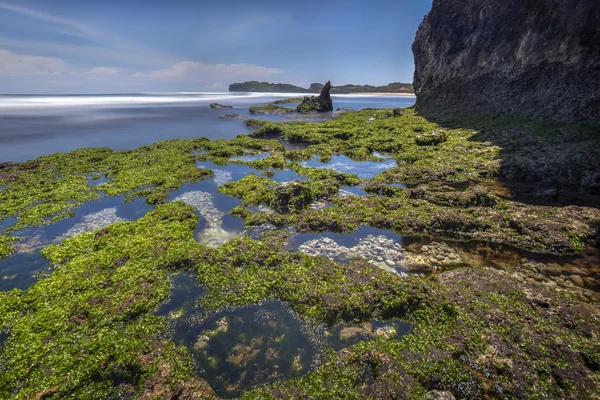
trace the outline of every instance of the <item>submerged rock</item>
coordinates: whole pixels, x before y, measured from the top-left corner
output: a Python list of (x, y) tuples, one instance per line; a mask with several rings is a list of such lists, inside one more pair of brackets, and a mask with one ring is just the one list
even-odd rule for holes
[(298, 250), (308, 255), (315, 256), (322, 256), (338, 262), (346, 262), (353, 258), (360, 257), (367, 259), (370, 263), (386, 271), (397, 274), (402, 270), (403, 254), (403, 249), (401, 245), (393, 240), (383, 235), (376, 236), (369, 235), (362, 239), (354, 247), (348, 247), (340, 245), (334, 240), (326, 237), (305, 242), (297, 248)]
[(459, 0), (434, 0), (432, 8), (419, 27), (413, 46), (415, 65), (414, 85), (417, 98), (416, 108), (423, 114), (466, 115), (474, 113), (497, 114), (517, 114), (533, 118), (547, 118), (556, 120), (600, 122), (600, 14), (600, 3), (596, 0), (509, 0), (505, 1), (487, 0), (466, 2)]
[(301, 104), (297, 106), (297, 111), (303, 113), (322, 112), (326, 112), (333, 111), (333, 105), (332, 100), (330, 94), (331, 87), (331, 83), (328, 81), (322, 89), (319, 96), (305, 96)]
[(210, 106), (210, 108), (214, 109), (225, 108), (233, 108), (233, 106), (220, 104), (218, 103), (211, 103)]

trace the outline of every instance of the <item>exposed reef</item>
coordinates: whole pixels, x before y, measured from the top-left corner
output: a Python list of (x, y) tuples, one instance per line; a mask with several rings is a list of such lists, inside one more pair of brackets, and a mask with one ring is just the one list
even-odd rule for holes
[(453, 116), (476, 113), (493, 114), (515, 114), (528, 117), (581, 122), (600, 122), (600, 4), (595, 0), (535, 0), (526, 2), (515, 0), (500, 2), (492, 0), (480, 1), (434, 0), (432, 8), (419, 27), (413, 46), (415, 65), (414, 85), (417, 97), (417, 110), (428, 115)]
[[(172, 140), (121, 152), (104, 149), (83, 149), (0, 166), (0, 256), (9, 260), (19, 233), (71, 217), (77, 206), (104, 196), (144, 197), (152, 209), (136, 221), (124, 221), (110, 208), (81, 219), (68, 237), (41, 250), (52, 267), (26, 290), (0, 291), (0, 332), (8, 332), (0, 349), (0, 398), (140, 398), (218, 398), (217, 394), (238, 395), (245, 399), (534, 398), (592, 399), (598, 397), (600, 356), (600, 261), (598, 243), (600, 212), (597, 205), (599, 138), (589, 126), (572, 126), (507, 117), (432, 121), (410, 109), (372, 109), (344, 113), (322, 123), (249, 121), (258, 129), (230, 140)], [(264, 324), (262, 337), (235, 333), (238, 327), (257, 321), (238, 319), (243, 309), (281, 303), (311, 334), (337, 338), (341, 347), (327, 346), (308, 360), (283, 329), (279, 318), (256, 314)], [(164, 315), (157, 312), (172, 295), (173, 274), (184, 271), (196, 280), (190, 323), (209, 323), (192, 336), (191, 346), (182, 346), (174, 339), (173, 326), (184, 314), (177, 306)], [(384, 229), (348, 242), (324, 239), (325, 234)], [(229, 229), (225, 209), (245, 220), (246, 235)], [(568, 165), (558, 155), (566, 148), (574, 155)], [(304, 233), (310, 234), (292, 252), (290, 244)], [(226, 209), (217, 201), (227, 196), (236, 197)], [(304, 145), (301, 150), (286, 150), (285, 141)], [(399, 320), (411, 328), (398, 336)], [(571, 190), (580, 203), (570, 205)], [(99, 184), (89, 176), (106, 177)], [(515, 189), (526, 187), (527, 198)]]

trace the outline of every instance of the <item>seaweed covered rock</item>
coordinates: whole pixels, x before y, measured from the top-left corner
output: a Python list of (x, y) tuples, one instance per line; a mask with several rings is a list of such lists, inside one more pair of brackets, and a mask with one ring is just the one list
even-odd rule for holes
[(328, 81), (322, 89), (319, 96), (306, 96), (302, 102), (297, 108), (297, 111), (303, 113), (322, 112), (326, 112), (333, 111), (333, 105), (332, 100), (330, 94), (331, 87), (331, 83)]
[(280, 106), (273, 104), (262, 106), (252, 106), (249, 110), (250, 114), (259, 115), (270, 115), (283, 114), (295, 112), (295, 110), (282, 106)]
[(275, 211), (284, 213), (298, 211), (307, 207), (313, 200), (312, 189), (299, 181), (293, 181), (291, 182), (283, 182), (274, 190), (274, 197), (271, 203), (271, 206)]
[(431, 10), (419, 27), (413, 46), (415, 62), (414, 85), (417, 97), (417, 110), (432, 115), (454, 116), (474, 113), (497, 114), (516, 114), (528, 117), (569, 121), (600, 122), (600, 4), (597, 0), (509, 0), (501, 2), (493, 0), (474, 1), (448, 0), (434, 0)]

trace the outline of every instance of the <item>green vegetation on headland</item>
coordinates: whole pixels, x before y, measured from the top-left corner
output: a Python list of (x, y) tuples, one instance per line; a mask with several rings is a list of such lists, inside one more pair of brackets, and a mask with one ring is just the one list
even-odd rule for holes
[[(323, 84), (317, 83), (312, 83), (308, 89), (290, 84), (261, 82), (255, 81), (248, 81), (241, 83), (234, 83), (229, 86), (229, 92), (260, 92), (283, 93), (319, 93), (323, 87)], [(373, 93), (402, 93), (411, 94), (415, 92), (411, 83), (403, 83), (395, 82), (384, 86), (358, 85), (349, 84), (341, 86), (333, 86), (331, 90), (331, 94)]]
[[(344, 113), (324, 123), (248, 121), (258, 127), (251, 136), (241, 135), (232, 140), (172, 140), (119, 153), (106, 149), (83, 149), (0, 166), (0, 220), (15, 218), (17, 227), (36, 226), (69, 217), (76, 206), (104, 195), (144, 196), (155, 208), (137, 222), (119, 222), (97, 232), (85, 233), (42, 250), (55, 269), (24, 291), (0, 292), (0, 330), (11, 333), (0, 351), (0, 398), (49, 398), (217, 398), (208, 384), (196, 376), (189, 351), (168, 339), (168, 319), (153, 315), (157, 306), (169, 296), (169, 274), (183, 270), (197, 273), (198, 282), (209, 290), (197, 301), (207, 313), (279, 298), (302, 318), (326, 324), (400, 318), (411, 323), (411, 333), (399, 339), (382, 337), (323, 355), (317, 368), (307, 376), (262, 387), (243, 395), (248, 399), (425, 398), (447, 391), (457, 398), (595, 398), (600, 392), (600, 314), (596, 303), (581, 302), (570, 293), (558, 292), (518, 278), (515, 274), (463, 264), (425, 276), (393, 276), (360, 258), (345, 264), (286, 250), (287, 233), (273, 230), (257, 242), (243, 236), (214, 249), (198, 244), (192, 235), (199, 218), (181, 201), (162, 205), (181, 184), (211, 177), (212, 171), (195, 167), (197, 161), (243, 164), (266, 172), (288, 168), (309, 179), (283, 184), (255, 174), (219, 187), (221, 192), (244, 200), (233, 212), (244, 217), (247, 227), (269, 223), (310, 232), (349, 232), (364, 224), (412, 236), (482, 241), (544, 253), (577, 254), (595, 237), (600, 226), (600, 209), (580, 206), (537, 205), (533, 202), (552, 203), (547, 190), (529, 192), (533, 200), (508, 197), (506, 187), (517, 180), (593, 194), (600, 183), (586, 178), (598, 171), (599, 141), (595, 128), (544, 123), (506, 117), (473, 118), (443, 123), (427, 120), (409, 110), (369, 110)], [(393, 157), (397, 165), (370, 179), (300, 164), (315, 157), (325, 162), (340, 154), (357, 161), (383, 162), (374, 152)], [(547, 156), (566, 146), (577, 155), (566, 172), (562, 158)], [(371, 196), (338, 196), (342, 187), (359, 185)], [(231, 161), (231, 157), (269, 152), (269, 157), (255, 161)], [(276, 138), (308, 145), (304, 150), (288, 150)], [(1, 236), (0, 255), (8, 255), (13, 238)], [(330, 208), (310, 209), (313, 201), (329, 201)], [(93, 179), (105, 175), (110, 181), (93, 187)], [(249, 206), (268, 205), (274, 212), (265, 212)], [(576, 168), (582, 179), (572, 180)]]

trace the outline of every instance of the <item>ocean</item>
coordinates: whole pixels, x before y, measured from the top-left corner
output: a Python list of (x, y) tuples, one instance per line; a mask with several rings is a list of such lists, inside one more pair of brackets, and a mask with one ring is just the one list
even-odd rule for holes
[[(278, 99), (304, 96), (300, 94), (264, 93), (144, 93), (138, 94), (82, 95), (0, 95), (0, 162), (12, 161), (18, 162), (57, 152), (65, 152), (84, 147), (108, 147), (115, 150), (131, 149), (158, 141), (178, 138), (182, 139), (204, 137), (211, 139), (232, 138), (241, 133), (249, 133), (250, 129), (240, 120), (218, 119), (225, 114), (238, 114), (249, 116), (248, 108), (253, 105), (263, 105)], [(415, 103), (414, 96), (372, 95), (333, 95), (334, 108), (350, 109), (408, 107)], [(299, 117), (298, 116), (253, 116), (260, 119), (279, 120)], [(214, 102), (230, 105), (234, 108), (212, 109), (208, 105)], [(303, 118), (318, 120), (330, 116), (320, 114)]]

